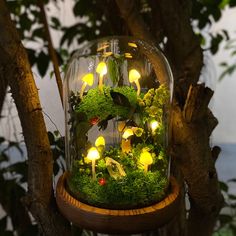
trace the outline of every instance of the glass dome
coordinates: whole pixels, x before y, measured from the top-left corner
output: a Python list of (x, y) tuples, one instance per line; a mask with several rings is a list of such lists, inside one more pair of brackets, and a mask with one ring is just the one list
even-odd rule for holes
[(171, 71), (167, 61), (159, 49), (150, 45), (143, 41), (127, 37), (111, 37), (90, 42), (80, 50), (73, 55), (67, 67), (64, 85), (64, 97), (66, 124), (66, 159), (68, 171), (67, 188), (72, 196), (85, 203), (103, 208), (124, 209), (137, 208), (147, 206), (162, 200), (168, 192), (170, 158), (168, 153), (170, 122), (171, 103), (173, 90), (173, 83)]

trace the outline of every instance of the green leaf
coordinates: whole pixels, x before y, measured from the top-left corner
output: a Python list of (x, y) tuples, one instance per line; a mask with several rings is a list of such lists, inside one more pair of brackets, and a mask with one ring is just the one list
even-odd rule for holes
[(113, 118), (113, 117), (114, 116), (110, 115), (105, 119), (103, 120), (98, 123), (99, 129), (100, 131), (101, 129), (104, 130), (107, 128), (108, 122), (109, 120)]
[(236, 195), (230, 194), (228, 195), (229, 199), (234, 200), (236, 200)]
[(233, 179), (230, 179), (226, 182), (232, 182), (236, 183), (236, 178), (231, 178)]
[(28, 31), (30, 30), (33, 23), (29, 18), (27, 13), (26, 12), (23, 14), (21, 14), (19, 22), (21, 26), (21, 29)]
[(210, 50), (213, 55), (216, 54), (217, 50), (218, 52), (219, 45), (223, 39), (223, 36), (219, 34), (215, 35), (217, 36), (212, 36), (211, 42), (211, 46)]
[(220, 82), (226, 75), (230, 75), (233, 74), (233, 73), (236, 69), (236, 65), (230, 65), (232, 66), (228, 66), (228, 68), (224, 71), (223, 72), (220, 76), (219, 79)]
[(9, 171), (13, 173), (14, 174), (18, 174), (22, 176), (21, 181), (23, 182), (27, 180), (27, 166), (26, 161), (22, 162), (18, 162), (9, 166), (7, 169)]
[(111, 90), (110, 93), (111, 96), (113, 100), (114, 104), (127, 107), (131, 107), (129, 100), (126, 96), (118, 92), (115, 92)]
[(0, 221), (0, 235), (1, 233), (1, 232), (5, 231), (7, 224), (7, 216), (3, 217)]
[(51, 17), (52, 26), (51, 24), (52, 28), (59, 30), (58, 29), (60, 28), (61, 24), (58, 18), (56, 17)]
[(48, 138), (49, 138), (50, 145), (53, 145), (55, 143), (55, 139), (53, 133), (51, 132), (46, 133), (48, 134)]
[(225, 192), (228, 192), (228, 185), (223, 182), (219, 181), (220, 187), (221, 190)]
[(231, 0), (222, 0), (219, 6), (220, 9), (222, 9), (226, 7), (226, 5), (228, 5), (230, 1)]
[(38, 56), (37, 65), (37, 67), (41, 76), (45, 76), (46, 73), (49, 65), (49, 59), (48, 55), (46, 55), (42, 50)]
[(233, 218), (232, 216), (224, 214), (220, 214), (219, 219), (219, 220), (222, 226), (223, 225), (224, 225), (228, 223), (232, 222)]
[(32, 67), (37, 61), (37, 59), (35, 55), (35, 50), (28, 48), (27, 49), (28, 58)]
[(5, 162), (9, 161), (9, 157), (4, 153), (2, 153), (4, 152), (0, 153), (0, 164), (1, 162)]
[(5, 140), (5, 138), (4, 137), (0, 137), (0, 144), (4, 142)]

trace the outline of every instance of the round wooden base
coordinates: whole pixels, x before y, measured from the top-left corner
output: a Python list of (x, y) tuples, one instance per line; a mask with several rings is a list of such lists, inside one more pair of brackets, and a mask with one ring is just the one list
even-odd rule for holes
[(97, 232), (111, 234), (131, 234), (154, 230), (169, 222), (175, 215), (179, 209), (179, 187), (175, 179), (171, 176), (170, 181), (171, 189), (169, 195), (165, 199), (160, 202), (150, 206), (138, 209), (124, 210), (114, 210), (99, 208), (85, 204), (72, 197), (67, 191), (65, 187), (66, 173), (64, 173), (59, 179), (56, 190), (56, 200), (61, 213), (70, 221), (81, 228)]

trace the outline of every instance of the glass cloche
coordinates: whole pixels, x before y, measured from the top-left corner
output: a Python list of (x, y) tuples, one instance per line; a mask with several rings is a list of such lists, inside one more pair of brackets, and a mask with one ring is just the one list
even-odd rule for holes
[(144, 207), (160, 201), (164, 198), (168, 191), (170, 157), (168, 151), (169, 140), (171, 104), (173, 89), (172, 75), (167, 61), (160, 50), (141, 40), (127, 37), (111, 37), (90, 42), (80, 50), (73, 55), (67, 67), (64, 85), (64, 97), (66, 124), (66, 159), (68, 171), (67, 180), (67, 188), (71, 195), (80, 201), (90, 205), (111, 209), (126, 209)]

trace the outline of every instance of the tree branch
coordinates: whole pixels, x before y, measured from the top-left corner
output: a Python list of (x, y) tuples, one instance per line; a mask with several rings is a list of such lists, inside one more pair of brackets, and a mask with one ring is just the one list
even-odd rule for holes
[(168, 39), (165, 51), (167, 56), (171, 63), (175, 79), (175, 93), (179, 103), (183, 105), (185, 101), (190, 84), (196, 84), (199, 78), (201, 69), (203, 64), (203, 59), (202, 52), (199, 41), (197, 37), (194, 33), (192, 27), (190, 23), (191, 9), (191, 0), (156, 0), (157, 7), (160, 7), (161, 16), (164, 32)]
[(156, 75), (161, 84), (165, 84), (163, 83), (169, 84), (165, 75), (167, 74), (166, 69), (162, 65), (161, 59), (157, 56), (155, 52), (151, 53), (149, 52), (152, 52), (154, 47), (156, 46), (157, 48), (156, 40), (151, 34), (148, 29), (148, 27), (143, 20), (137, 8), (136, 7), (135, 0), (131, 0), (127, 5), (127, 0), (116, 0), (116, 2), (120, 10), (122, 16), (125, 20), (132, 34), (137, 38), (143, 40), (148, 43), (149, 43), (150, 46), (145, 45), (144, 47), (140, 47), (140, 50), (142, 50), (143, 54), (146, 55), (152, 64)]
[(5, 4), (5, 0), (0, 0), (0, 30), (1, 34), (0, 41), (0, 66), (3, 78), (8, 78), (9, 83), (16, 105), (21, 123), (27, 149), (28, 157), (28, 197), (30, 204), (28, 204), (29, 209), (37, 221), (41, 224), (44, 231), (44, 235), (56, 236), (57, 235), (65, 235), (68, 231), (68, 226), (55, 210), (51, 205), (53, 193), (52, 188), (52, 167), (53, 161), (52, 154), (42, 113), (37, 90), (33, 77), (27, 55), (15, 27), (11, 21), (10, 16)]
[(54, 48), (50, 33), (49, 28), (45, 11), (44, 7), (44, 3), (40, 0), (38, 0), (38, 5), (40, 9), (42, 17), (42, 21), (44, 26), (46, 39), (48, 43), (48, 48), (49, 54), (51, 58), (53, 65), (56, 81), (60, 97), (62, 105), (63, 105), (63, 89), (61, 75), (60, 75), (58, 59)]
[(116, 0), (116, 2), (120, 10), (120, 12), (122, 16), (125, 20), (132, 34), (133, 35), (138, 38), (141, 39), (142, 39), (152, 44), (156, 43), (155, 42), (155, 39), (148, 29), (148, 27), (143, 20), (137, 8), (136, 7), (136, 2), (135, 0), (131, 0), (128, 2), (125, 0)]
[[(183, 174), (188, 187), (188, 192), (191, 205), (188, 221), (188, 235), (194, 236), (197, 235), (205, 236), (206, 235), (211, 236), (213, 231), (214, 226), (223, 203), (223, 198), (219, 187), (217, 175), (215, 167), (214, 153), (209, 146), (209, 137), (208, 122), (204, 122), (208, 115), (207, 106), (212, 93), (202, 85), (198, 85), (190, 88), (184, 111), (182, 112), (179, 107), (176, 106), (173, 113), (174, 114), (173, 121), (173, 133), (175, 148), (175, 152), (179, 155), (176, 159)], [(200, 116), (195, 113), (200, 109), (201, 111)], [(195, 114), (196, 118), (192, 119), (192, 114)], [(201, 94), (201, 101), (198, 97), (199, 93)]]

